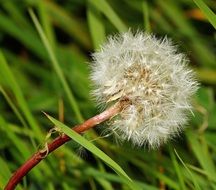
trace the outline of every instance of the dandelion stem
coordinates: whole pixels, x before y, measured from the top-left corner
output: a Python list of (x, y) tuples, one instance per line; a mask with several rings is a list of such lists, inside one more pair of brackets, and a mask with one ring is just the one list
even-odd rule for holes
[[(21, 166), (16, 171), (9, 180), (7, 184), (4, 189), (5, 190), (13, 190), (22, 179), (23, 177), (27, 175), (27, 173), (37, 165), (38, 165), (41, 160), (42, 160), (49, 154), (67, 142), (70, 141), (70, 137), (66, 136), (68, 135), (62, 134), (64, 135), (60, 135), (56, 138), (50, 143), (49, 143), (47, 147), (47, 151), (42, 151), (40, 150), (34, 154)], [(76, 131), (78, 133), (82, 133), (95, 126), (111, 118), (116, 115), (121, 111), (123, 104), (122, 105), (120, 101), (119, 103), (109, 108), (103, 112), (87, 120), (83, 123), (72, 128), (72, 130)]]

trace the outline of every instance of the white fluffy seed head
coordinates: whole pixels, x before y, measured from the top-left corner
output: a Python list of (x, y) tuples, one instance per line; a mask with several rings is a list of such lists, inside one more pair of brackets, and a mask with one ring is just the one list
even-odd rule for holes
[(155, 36), (139, 32), (134, 35), (131, 31), (115, 36), (111, 36), (105, 44), (101, 48), (101, 50), (93, 54), (93, 60), (91, 78), (94, 84), (93, 94), (99, 104), (109, 106), (126, 98), (129, 100), (130, 104), (123, 109), (118, 116), (114, 117), (110, 129), (116, 133), (122, 139), (127, 140), (131, 140), (134, 145), (140, 146), (147, 144), (152, 148), (157, 147), (171, 138), (181, 130), (185, 124), (187, 119), (187, 113), (191, 108), (191, 98), (198, 88), (198, 84), (194, 78), (194, 73), (187, 66), (188, 61), (184, 54), (178, 53), (176, 48), (169, 39), (165, 38), (158, 40)]

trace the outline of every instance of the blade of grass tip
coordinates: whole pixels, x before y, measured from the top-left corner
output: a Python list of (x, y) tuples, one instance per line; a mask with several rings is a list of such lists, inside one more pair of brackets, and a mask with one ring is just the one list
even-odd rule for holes
[(201, 0), (193, 0), (195, 3), (200, 9), (212, 25), (216, 30), (216, 15), (205, 3)]
[[(25, 128), (28, 129), (28, 126), (25, 120), (22, 115), (16, 107), (13, 102), (7, 94), (1, 85), (0, 86), (0, 91), (4, 97), (11, 108), (17, 117)], [(29, 136), (30, 140), (33, 146), (36, 148), (36, 143), (34, 139), (30, 134)]]
[(197, 182), (195, 178), (190, 170), (186, 165), (177, 152), (175, 148), (174, 151), (177, 157), (185, 168), (191, 177), (192, 180), (195, 188), (197, 190), (201, 190), (200, 187)]
[(97, 49), (99, 48), (101, 44), (105, 41), (105, 29), (103, 23), (101, 19), (101, 16), (99, 12), (89, 3), (88, 2), (87, 14), (87, 18), (90, 31), (92, 40), (93, 40), (94, 48)]
[(148, 7), (147, 0), (144, 0), (142, 3), (143, 14), (144, 20), (144, 27), (146, 32), (150, 33), (151, 31), (150, 24), (149, 15), (149, 11)]
[(182, 190), (186, 190), (186, 185), (185, 187), (184, 179), (183, 175), (181, 171), (178, 163), (172, 149), (171, 148), (170, 146), (169, 149), (169, 150), (172, 162), (174, 166), (174, 168), (178, 177), (179, 183)]
[(108, 156), (98, 148), (76, 132), (72, 130), (68, 127), (59, 121), (48, 115), (46, 115), (51, 122), (63, 132), (76, 142), (91, 152), (102, 160), (115, 171), (118, 175), (124, 179), (125, 183), (129, 185), (133, 190), (140, 189), (130, 178), (120, 166)]
[(108, 18), (111, 23), (116, 27), (119, 32), (123, 32), (127, 31), (127, 26), (125, 24), (115, 12), (112, 8), (107, 2), (106, 0), (89, 0), (89, 2), (93, 5)]
[(37, 18), (32, 9), (28, 9), (29, 13), (39, 34), (42, 41), (49, 55), (50, 59), (55, 71), (56, 72), (59, 79), (62, 84), (63, 87), (68, 98), (70, 104), (75, 114), (78, 121), (79, 123), (83, 122), (83, 118), (81, 114), (80, 110), (73, 95), (65, 78), (60, 66), (54, 53), (46, 36), (43, 31), (41, 26)]
[(43, 134), (42, 131), (38, 125), (37, 121), (34, 118), (30, 110), (22, 92), (11, 70), (10, 69), (9, 65), (8, 65), (2, 52), (0, 51), (0, 68), (1, 77), (5, 77), (4, 78), (7, 82), (7, 84), (10, 88), (14, 94), (19, 105), (30, 126), (36, 135), (37, 139), (38, 138), (41, 142), (43, 138)]

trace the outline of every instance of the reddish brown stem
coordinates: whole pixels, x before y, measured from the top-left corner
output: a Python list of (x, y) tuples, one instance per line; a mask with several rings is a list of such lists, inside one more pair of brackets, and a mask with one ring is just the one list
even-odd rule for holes
[[(64, 134), (54, 139), (49, 145), (48, 143), (47, 151), (41, 151), (41, 150), (37, 152), (33, 155), (19, 168), (17, 170), (12, 176), (5, 187), (4, 190), (13, 190), (22, 179), (24, 176), (42, 160), (50, 153), (58, 148), (62, 145), (69, 141), (70, 139), (71, 138)], [(83, 123), (74, 127), (75, 128), (71, 128), (78, 133), (80, 133), (84, 132), (89, 129), (114, 116), (120, 112), (121, 108), (120, 104), (118, 104), (114, 106), (95, 116), (89, 119)]]

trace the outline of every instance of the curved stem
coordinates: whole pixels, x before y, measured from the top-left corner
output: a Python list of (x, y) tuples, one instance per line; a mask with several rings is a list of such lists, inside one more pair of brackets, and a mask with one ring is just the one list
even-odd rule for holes
[[(4, 189), (5, 190), (13, 190), (22, 179), (24, 176), (42, 160), (49, 154), (70, 140), (71, 139), (67, 135), (63, 134), (54, 139), (51, 143), (48, 144), (47, 151), (42, 151), (40, 150), (34, 154), (19, 168), (16, 171), (9, 180), (7, 184)], [(89, 129), (104, 121), (105, 121), (119, 113), (121, 111), (122, 107), (120, 104), (116, 104), (103, 112), (87, 120), (83, 123), (72, 128), (72, 130), (77, 131), (75, 132), (80, 133), (84, 132)]]

